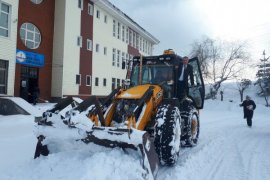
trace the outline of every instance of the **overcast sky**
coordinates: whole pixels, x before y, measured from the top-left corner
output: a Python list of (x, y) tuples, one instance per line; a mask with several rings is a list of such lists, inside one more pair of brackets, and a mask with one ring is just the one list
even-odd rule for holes
[(229, 40), (247, 40), (251, 45), (251, 49), (254, 57), (260, 57), (264, 48), (269, 57), (270, 53), (270, 0), (108, 0), (110, 1), (144, 28), (158, 39), (160, 40), (160, 44), (155, 47), (154, 54), (158, 54), (162, 53), (164, 49), (173, 48), (180, 56), (188, 55), (190, 51), (191, 43), (202, 38), (203, 36), (207, 36), (211, 38), (219, 38)]

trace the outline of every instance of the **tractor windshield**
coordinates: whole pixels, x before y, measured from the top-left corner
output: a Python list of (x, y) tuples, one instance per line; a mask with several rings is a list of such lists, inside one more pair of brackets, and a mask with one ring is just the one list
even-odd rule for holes
[(131, 86), (136, 86), (142, 84), (154, 84), (158, 85), (163, 83), (166, 82), (173, 80), (173, 66), (163, 65), (143, 65), (141, 69), (139, 65), (136, 66), (132, 68), (134, 69), (132, 70), (130, 79), (131, 81)]

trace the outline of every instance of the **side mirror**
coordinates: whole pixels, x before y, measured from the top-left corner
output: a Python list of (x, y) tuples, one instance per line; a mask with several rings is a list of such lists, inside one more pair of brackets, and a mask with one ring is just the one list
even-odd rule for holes
[(126, 86), (130, 86), (130, 79), (125, 79), (124, 82), (125, 87)]

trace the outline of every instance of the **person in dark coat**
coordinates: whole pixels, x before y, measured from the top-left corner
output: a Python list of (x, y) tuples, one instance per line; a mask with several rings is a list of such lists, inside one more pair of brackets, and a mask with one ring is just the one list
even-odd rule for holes
[(35, 106), (38, 101), (40, 93), (40, 90), (38, 86), (36, 86), (38, 85), (34, 86), (32, 94), (33, 98), (33, 103)]
[(240, 105), (242, 108), (243, 106), (244, 116), (244, 117), (247, 121), (247, 124), (250, 128), (252, 125), (252, 121), (253, 113), (256, 108), (256, 105), (254, 101), (252, 100), (251, 100), (250, 96), (247, 95), (246, 98), (247, 99), (243, 101)]
[(191, 86), (194, 86), (194, 81), (193, 68), (189, 63), (188, 65), (189, 59), (186, 55), (184, 58), (183, 56), (183, 64), (182, 62), (179, 66), (179, 76), (177, 85), (178, 93), (178, 98), (181, 99), (186, 96), (187, 96), (189, 92), (188, 81), (189, 77), (190, 79)]

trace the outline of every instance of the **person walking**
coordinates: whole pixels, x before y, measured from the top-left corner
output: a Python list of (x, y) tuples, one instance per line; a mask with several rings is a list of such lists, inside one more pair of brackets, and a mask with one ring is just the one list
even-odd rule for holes
[(186, 55), (184, 58), (183, 56), (183, 63), (180, 64), (179, 69), (179, 76), (177, 85), (178, 93), (178, 98), (181, 99), (189, 94), (188, 80), (190, 77), (190, 82), (191, 86), (194, 86), (194, 81), (193, 68), (189, 63), (188, 65), (189, 59)]
[(256, 105), (254, 101), (252, 100), (251, 100), (250, 96), (247, 95), (246, 98), (247, 99), (243, 101), (240, 105), (240, 107), (243, 107), (244, 115), (244, 119), (248, 120), (247, 121), (247, 124), (250, 128), (252, 125), (252, 123), (253, 113), (256, 108)]

